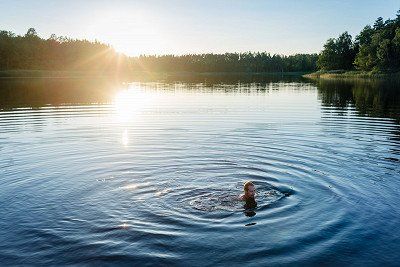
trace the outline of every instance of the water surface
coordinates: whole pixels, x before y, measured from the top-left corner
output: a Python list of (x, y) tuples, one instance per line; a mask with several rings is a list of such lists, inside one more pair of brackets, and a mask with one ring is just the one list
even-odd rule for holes
[[(400, 259), (399, 200), (400, 142), (398, 85), (379, 82), (314, 82), (298, 79), (214, 80), (121, 83), (116, 81), (48, 80), (4, 80), (0, 81), (0, 216), (0, 259), (3, 264), (58, 264), (112, 264), (198, 266), (221, 264), (272, 265), (294, 264), (321, 265), (396, 265)], [(236, 200), (246, 179), (256, 183), (258, 207), (250, 213)]]

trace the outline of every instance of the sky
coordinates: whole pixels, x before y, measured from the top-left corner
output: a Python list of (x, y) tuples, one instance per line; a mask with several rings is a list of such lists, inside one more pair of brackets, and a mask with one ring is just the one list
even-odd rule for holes
[(264, 51), (274, 54), (319, 53), (328, 38), (335, 37), (347, 30), (354, 38), (366, 24), (373, 24), (377, 17), (394, 18), (400, 7), (400, 0), (305, 0), (301, 1), (287, 0), (272, 1), (244, 0), (185, 0), (149, 0), (145, 1), (125, 0), (87, 0), (83, 1), (67, 0), (42, 1), (0, 0), (0, 30), (6, 30), (22, 36), (33, 26), (41, 38), (49, 38), (51, 34), (80, 39), (97, 40), (111, 45), (118, 51), (130, 56), (164, 54), (215, 53), (257, 51)]

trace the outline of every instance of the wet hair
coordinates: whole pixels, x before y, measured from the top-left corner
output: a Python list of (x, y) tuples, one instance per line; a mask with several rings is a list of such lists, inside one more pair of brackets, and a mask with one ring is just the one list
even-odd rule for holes
[(248, 188), (251, 186), (255, 187), (254, 186), (254, 185), (252, 181), (248, 181), (244, 183), (244, 191), (248, 191)]

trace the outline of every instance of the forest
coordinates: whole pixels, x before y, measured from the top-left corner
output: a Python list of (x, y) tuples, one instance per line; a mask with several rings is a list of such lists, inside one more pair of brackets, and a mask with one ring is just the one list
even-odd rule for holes
[(177, 55), (143, 55), (132, 57), (116, 52), (112, 46), (96, 41), (74, 39), (53, 34), (48, 39), (40, 38), (34, 28), (29, 28), (25, 35), (17, 35), (9, 31), (0, 30), (0, 70), (41, 70), (64, 71), (91, 71), (107, 73), (121, 73), (128, 74), (136, 71), (157, 72), (229, 73), (312, 72), (318, 70), (328, 71), (335, 70), (354, 70), (378, 72), (396, 72), (400, 70), (400, 9), (395, 18), (384, 21), (382, 17), (377, 18), (372, 26), (366, 25), (354, 39), (347, 31), (336, 38), (331, 38), (327, 40), (319, 54), (304, 54), (286, 55), (272, 54), (265, 52), (252, 52), (216, 54), (212, 53)]
[(366, 25), (354, 39), (346, 32), (342, 33), (338, 38), (332, 38), (328, 39), (319, 55), (317, 63), (319, 69), (324, 70), (356, 70), (378, 72), (395, 72), (400, 70), (400, 9), (395, 19), (387, 19), (385, 22), (382, 17), (377, 18), (373, 25), (374, 26)]
[(253, 73), (276, 72), (307, 72), (316, 71), (318, 54), (277, 55), (264, 52), (227, 53), (221, 54), (208, 53), (204, 54), (170, 55), (143, 55), (135, 57), (130, 57), (115, 51), (112, 46), (96, 41), (81, 40), (64, 37), (53, 34), (47, 39), (40, 38), (35, 29), (30, 27), (25, 35), (21, 36), (8, 31), (0, 31), (0, 70), (43, 70), (121, 72), (128, 73), (135, 71), (174, 72), (240, 72)]

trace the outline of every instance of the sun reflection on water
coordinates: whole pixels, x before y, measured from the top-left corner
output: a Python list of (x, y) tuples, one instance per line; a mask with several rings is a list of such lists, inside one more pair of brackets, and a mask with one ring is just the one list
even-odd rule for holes
[(155, 104), (155, 99), (156, 101), (155, 95), (149, 92), (145, 92), (145, 90), (138, 85), (131, 85), (125, 90), (118, 92), (115, 97), (113, 102), (118, 122), (129, 122), (133, 120), (142, 112), (151, 105)]
[(129, 142), (128, 131), (129, 130), (125, 129), (122, 134), (122, 139), (121, 141), (124, 146), (127, 146)]

